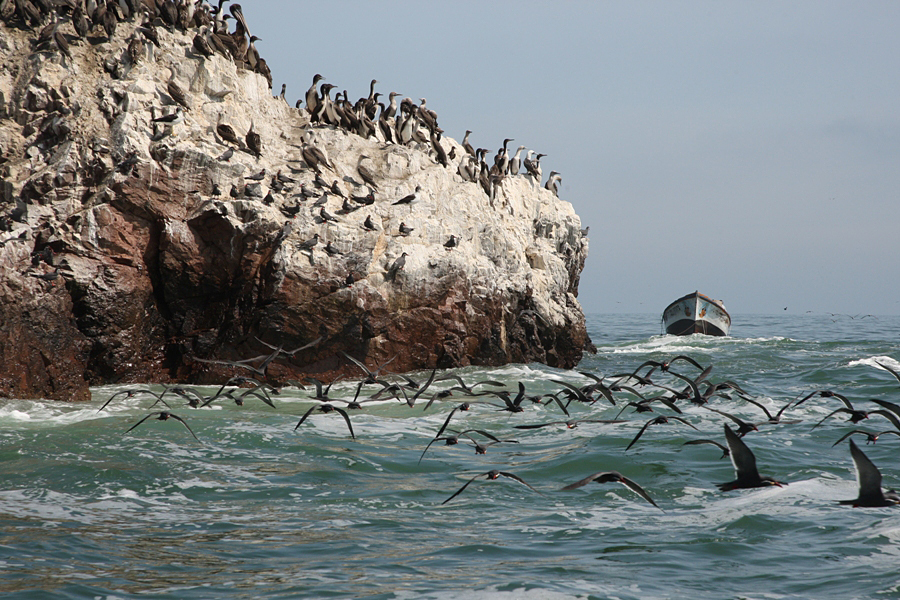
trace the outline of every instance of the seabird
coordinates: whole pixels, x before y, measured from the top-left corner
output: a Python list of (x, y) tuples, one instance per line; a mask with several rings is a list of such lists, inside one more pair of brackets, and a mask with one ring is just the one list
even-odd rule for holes
[(412, 232), (414, 228), (409, 227), (403, 222), (401, 222), (398, 228), (399, 234), (403, 236), (407, 236)]
[(558, 184), (562, 178), (560, 174), (552, 170), (544, 187), (546, 189), (552, 191), (558, 198)]
[(754, 454), (741, 439), (726, 423), (724, 427), (726, 442), (730, 452), (730, 457), (736, 473), (736, 479), (730, 482), (718, 484), (718, 488), (722, 491), (728, 491), (736, 489), (776, 486), (781, 487), (786, 484), (769, 477), (761, 477), (758, 472)]
[(194, 36), (192, 44), (194, 50), (198, 53), (207, 58), (211, 57), (213, 53), (213, 50), (206, 36), (206, 26), (200, 28), (199, 32)]
[(251, 125), (245, 137), (245, 141), (248, 149), (258, 158), (261, 156), (261, 137), (254, 129), (254, 124), (251, 119)]
[(240, 147), (241, 143), (234, 130), (229, 124), (223, 122), (223, 114), (219, 113), (216, 129), (216, 133), (224, 140)]
[[(321, 173), (320, 168), (322, 164), (334, 171), (334, 166), (320, 149), (315, 146), (309, 145), (303, 148), (301, 152), (303, 158), (309, 167), (315, 170), (317, 174)], [(323, 187), (328, 187), (323, 180), (320, 186), (317, 179), (316, 185)]]
[(523, 146), (519, 146), (516, 152), (513, 157), (509, 161), (508, 174), (513, 176), (517, 175), (520, 169), (521, 159), (521, 152), (527, 147)]
[(143, 418), (124, 433), (128, 433), (140, 425), (145, 421), (157, 414), (156, 420), (166, 421), (170, 418), (174, 419), (182, 423), (186, 427), (193, 437), (199, 441), (197, 437), (185, 421), (180, 417), (172, 413), (165, 411), (158, 412), (155, 412), (148, 415)]
[[(351, 434), (351, 438), (355, 439), (355, 435), (353, 431), (349, 416), (343, 409), (334, 406), (328, 403), (326, 403), (319, 405), (313, 405), (301, 418), (294, 429), (296, 431), (313, 411), (317, 410), (324, 413), (335, 411), (341, 415), (345, 421)], [(318, 387), (321, 386), (320, 382)]]
[(900, 503), (900, 495), (892, 490), (885, 493), (881, 488), (882, 476), (879, 470), (863, 452), (856, 445), (851, 438), (849, 442), (852, 459), (855, 467), (859, 490), (857, 499), (840, 501), (839, 504), (857, 507), (877, 507), (892, 506)]
[(151, 119), (152, 122), (172, 127), (176, 125), (184, 122), (184, 114), (183, 109), (179, 104), (174, 113)]
[(854, 434), (862, 434), (866, 436), (866, 445), (870, 443), (875, 444), (878, 438), (887, 434), (892, 434), (900, 437), (900, 431), (894, 430), (888, 430), (876, 433), (873, 433), (862, 430), (854, 429), (844, 435), (835, 442), (832, 446), (833, 447)]
[(473, 477), (457, 491), (443, 502), (442, 505), (447, 503), (460, 494), (474, 481), (480, 477), (484, 477), (488, 480), (495, 480), (502, 476), (512, 479), (524, 485), (533, 491), (538, 492), (534, 488), (517, 475), (508, 472), (504, 472), (497, 470), (492, 470), (487, 472), (479, 474)]
[(403, 269), (405, 265), (407, 254), (406, 252), (403, 252), (400, 257), (399, 257), (393, 262), (389, 268), (385, 278), (388, 281), (394, 281), (396, 276), (397, 272)]
[(413, 193), (405, 196), (395, 202), (391, 203), (394, 205), (411, 205), (420, 201), (421, 186), (417, 185)]
[(372, 219), (371, 215), (368, 215), (365, 220), (362, 227), (367, 230), (370, 231), (375, 231), (378, 229), (377, 228), (373, 222)]
[(311, 251), (318, 244), (319, 240), (319, 234), (315, 233), (312, 238), (301, 243), (297, 247), (300, 251), (306, 250)]
[(455, 235), (451, 233), (450, 239), (446, 242), (444, 243), (444, 247), (448, 249), (451, 249), (457, 246), (457, 239)]
[(629, 488), (655, 507), (659, 508), (658, 506), (640, 485), (633, 481), (623, 476), (618, 471), (608, 471), (595, 473), (579, 481), (561, 488), (561, 491), (567, 491), (575, 489), (591, 483), (604, 483), (613, 482), (620, 483)]
[(167, 84), (167, 91), (170, 97), (178, 104), (186, 109), (190, 109), (190, 105), (187, 98), (187, 94), (175, 80), (175, 74), (172, 70), (172, 74)]
[(381, 113), (385, 120), (393, 118), (397, 113), (397, 104), (396, 97), (402, 94), (395, 92), (390, 92), (389, 97), (390, 101), (388, 107)]
[(326, 210), (324, 206), (321, 206), (319, 215), (322, 220), (326, 222), (340, 222), (337, 218), (329, 214)]
[(469, 141), (469, 136), (472, 132), (468, 129), (465, 133), (461, 146), (462, 145), (466, 152), (474, 158), (478, 158), (477, 157), (475, 150)]
[(626, 451), (632, 447), (640, 438), (650, 425), (659, 424), (665, 424), (669, 423), (669, 419), (673, 419), (691, 427), (691, 428), (698, 429), (684, 418), (672, 416), (660, 416), (646, 422), (635, 437), (626, 448)]

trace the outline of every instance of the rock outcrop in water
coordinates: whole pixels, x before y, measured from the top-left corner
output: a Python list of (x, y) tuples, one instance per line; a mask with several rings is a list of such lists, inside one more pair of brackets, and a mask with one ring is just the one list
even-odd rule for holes
[[(64, 4), (55, 27), (49, 18), (33, 22), (13, 11), (0, 26), (0, 170), (0, 396), (87, 399), (89, 385), (130, 381), (220, 381), (235, 370), (197, 359), (237, 360), (318, 343), (269, 364), (268, 376), (278, 379), (359, 374), (340, 351), (377, 365), (392, 358), (391, 371), (535, 361), (562, 367), (573, 367), (590, 344), (576, 294), (588, 247), (573, 207), (526, 174), (495, 180), (493, 197), (457, 172), (466, 150), (445, 136), (438, 143), (447, 156), (436, 155), (427, 140), (388, 144), (378, 131), (365, 138), (338, 126), (310, 123), (310, 114), (272, 95), (266, 73), (216, 52), (206, 57), (193, 42), (199, 21), (167, 27), (119, 15), (116, 30), (108, 35), (99, 26), (85, 38), (77, 34)], [(393, 204), (419, 188), (417, 203)], [(306, 153), (313, 146), (324, 152), (325, 165)], [(177, 113), (172, 126), (152, 119)], [(229, 125), (237, 137), (229, 141), (221, 123)], [(42, 24), (54, 31), (41, 42)], [(157, 34), (159, 46), (152, 44), (146, 31)], [(250, 131), (261, 141), (257, 154)], [(360, 164), (374, 179), (363, 180)], [(18, 3), (2, 2), (2, 12)], [(403, 268), (391, 269), (404, 256)]]

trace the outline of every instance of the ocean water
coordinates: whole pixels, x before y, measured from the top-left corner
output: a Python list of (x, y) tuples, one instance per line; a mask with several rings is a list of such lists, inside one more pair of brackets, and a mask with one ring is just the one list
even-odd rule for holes
[[(107, 398), (134, 385), (96, 387), (91, 404), (74, 405), (32, 400), (0, 400), (0, 594), (4, 598), (684, 598), (900, 598), (900, 508), (854, 508), (837, 504), (858, 491), (847, 442), (832, 444), (854, 428), (877, 432), (894, 428), (878, 415), (853, 426), (841, 412), (814, 426), (842, 404), (835, 398), (812, 398), (783, 416), (799, 423), (763, 425), (743, 438), (755, 454), (760, 471), (789, 485), (719, 493), (715, 484), (734, 479), (733, 467), (715, 446), (683, 446), (688, 439), (707, 438), (724, 442), (725, 416), (679, 401), (683, 415), (698, 431), (678, 422), (651, 426), (628, 452), (624, 449), (648, 419), (672, 412), (658, 404), (657, 413), (633, 413), (628, 392), (617, 392), (617, 405), (571, 403), (571, 419), (613, 419), (623, 407), (622, 424), (584, 423), (571, 429), (559, 424), (525, 431), (514, 426), (567, 420), (557, 406), (524, 402), (525, 411), (512, 414), (484, 402), (452, 415), (450, 429), (479, 429), (501, 440), (479, 455), (465, 439), (453, 447), (437, 441), (419, 458), (462, 396), (435, 402), (427, 411), (391, 400), (368, 403), (350, 414), (356, 440), (339, 414), (315, 412), (295, 431), (312, 391), (286, 388), (274, 399), (276, 410), (251, 397), (243, 406), (217, 401), (211, 408), (191, 409), (170, 394), (166, 398), (201, 441), (177, 421), (149, 419), (127, 434), (126, 430), (155, 410), (151, 396), (119, 397), (98, 413)], [(710, 382), (733, 380), (772, 412), (814, 390), (829, 389), (847, 396), (856, 408), (875, 409), (870, 397), (900, 402), (900, 382), (876, 362), (900, 369), (900, 316), (788, 315), (736, 317), (731, 338), (661, 336), (657, 315), (589, 315), (589, 330), (598, 350), (570, 372), (529, 364), (455, 370), (467, 382), (498, 379), (514, 392), (521, 381), (530, 396), (558, 392), (560, 380), (581, 386), (592, 382), (577, 370), (607, 376), (683, 354), (712, 367)], [(885, 488), (900, 487), (899, 437), (885, 435), (874, 446), (855, 440), (883, 473)], [(613, 469), (642, 485), (659, 509), (619, 484), (593, 484), (566, 493), (559, 489), (590, 474)], [(765, 419), (761, 409), (742, 400), (715, 397), (709, 405), (754, 423)], [(495, 469), (521, 477), (532, 489), (511, 478), (477, 478), (451, 502), (443, 502), (473, 477)], [(352, 399), (358, 382), (340, 381), (329, 391), (332, 398)], [(676, 385), (680, 381), (657, 370), (653, 381)], [(698, 371), (683, 361), (671, 369), (689, 376)], [(377, 388), (364, 385), (363, 397)]]

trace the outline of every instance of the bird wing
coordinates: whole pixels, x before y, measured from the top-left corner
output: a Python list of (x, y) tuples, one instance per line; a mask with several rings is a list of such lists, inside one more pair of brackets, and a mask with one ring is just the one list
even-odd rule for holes
[(537, 492), (538, 491), (526, 482), (520, 477), (512, 473), (500, 471), (499, 474), (508, 478), (510, 478), (524, 485), (533, 491)]
[(690, 363), (700, 370), (701, 372), (706, 369), (693, 359), (688, 356), (684, 355), (678, 355), (669, 360), (668, 363), (669, 364), (679, 360), (685, 361)]
[(632, 480), (622, 476), (620, 482), (621, 483), (636, 493), (644, 499), (655, 507), (659, 508), (658, 506), (646, 492), (642, 487)]
[(338, 407), (334, 407), (334, 410), (338, 412), (344, 419), (347, 425), (353, 439), (355, 439), (355, 435), (353, 431), (352, 427), (348, 413), (344, 410)]
[(592, 482), (596, 479), (608, 474), (610, 474), (613, 472), (597, 472), (586, 477), (576, 482), (563, 487), (560, 491), (567, 491), (579, 488)]
[(837, 413), (842, 412), (852, 413), (852, 410), (843, 407), (838, 409), (837, 409), (827, 415), (812, 428), (813, 429), (817, 428), (820, 425), (826, 420)]
[(869, 399), (872, 401), (889, 410), (899, 416), (900, 416), (900, 406), (892, 402), (887, 401), (878, 399)]
[(656, 422), (656, 417), (646, 422), (635, 437), (626, 448), (625, 451), (629, 449), (638, 441), (648, 427)]
[(194, 433), (188, 425), (182, 418), (172, 413), (168, 413), (170, 417), (182, 423), (188, 430), (197, 441), (199, 441), (199, 439)]
[(883, 368), (889, 372), (896, 378), (900, 381), (900, 372), (897, 371), (887, 366), (880, 362), (876, 361), (875, 361), (879, 366)]
[(855, 429), (845, 434), (835, 442), (832, 446), (833, 447), (849, 437), (854, 434), (860, 433), (869, 436), (873, 435), (863, 430)]
[(749, 448), (733, 430), (726, 423), (724, 426), (726, 440), (730, 453), (731, 460), (736, 472), (737, 479), (742, 479), (746, 477), (758, 478), (758, 473), (755, 456)]
[(696, 430), (697, 430), (697, 428), (684, 418), (673, 416), (667, 416), (668, 419), (674, 419)]
[(882, 494), (881, 485), (882, 477), (878, 469), (871, 461), (856, 445), (851, 438), (850, 443), (851, 456), (855, 466), (859, 488), (859, 496), (862, 497), (872, 495), (878, 495)]
[(889, 420), (899, 431), (900, 429), (900, 420), (896, 415), (889, 411), (880, 409), (878, 410), (870, 411), (869, 414), (877, 414), (883, 416)]
[(295, 431), (301, 425), (316, 408), (318, 408), (318, 405), (314, 405), (308, 409), (306, 413), (303, 415), (298, 423), (295, 427)]
[(158, 412), (153, 412), (155, 413), (151, 413), (144, 417), (134, 425), (125, 432), (126, 434), (128, 433), (137, 427), (152, 416), (161, 414)]
[(126, 390), (118, 392), (110, 397), (98, 410), (98, 412), (102, 411), (113, 399), (123, 394), (128, 394), (132, 391), (130, 390)]
[[(551, 379), (552, 382), (562, 385), (573, 392), (579, 400), (583, 402), (590, 403), (591, 399), (586, 396), (578, 387), (562, 380)], [(612, 404), (615, 406), (615, 402), (613, 400)]]
[[(743, 396), (742, 395), (742, 399), (750, 403), (755, 405), (764, 411), (767, 417), (771, 421), (776, 421), (777, 419), (773, 417), (766, 407), (760, 403), (747, 397)], [(777, 416), (780, 416), (781, 412), (780, 410)], [(787, 407), (787, 404), (782, 410)]]
[(722, 444), (716, 441), (707, 439), (697, 439), (695, 440), (690, 440), (683, 443), (683, 445), (690, 445), (709, 444), (713, 445), (717, 447), (723, 451), (723, 457), (730, 454), (729, 448)]
[(535, 429), (542, 428), (548, 426), (560, 424), (566, 425), (566, 422), (560, 421), (554, 421), (556, 422), (543, 423), (539, 424), (521, 425), (514, 426), (514, 428), (519, 429)]
[(485, 476), (489, 474), (489, 471), (475, 476), (468, 481), (452, 495), (443, 502), (442, 501), (442, 505), (447, 503), (460, 494), (476, 479), (479, 477)]

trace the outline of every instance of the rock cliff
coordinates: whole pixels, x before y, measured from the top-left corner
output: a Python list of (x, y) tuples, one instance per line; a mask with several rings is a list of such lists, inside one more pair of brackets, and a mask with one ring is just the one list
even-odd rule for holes
[[(64, 3), (57, 17), (30, 18), (6, 0), (0, 6), (0, 98), (0, 396), (87, 399), (88, 385), (132, 381), (221, 381), (235, 370), (207, 360), (235, 361), (283, 350), (268, 366), (267, 376), (278, 380), (360, 373), (340, 352), (376, 365), (393, 358), (391, 371), (535, 361), (562, 367), (574, 366), (590, 343), (576, 295), (588, 245), (574, 209), (530, 174), (495, 175), (486, 186), (464, 176), (458, 164), (472, 160), (460, 143), (418, 124), (409, 143), (391, 143), (382, 131), (353, 130), (324, 112), (317, 118), (273, 95), (264, 67), (252, 69), (235, 54), (207, 53), (195, 39), (216, 29), (200, 20), (167, 26), (165, 20), (121, 14), (113, 32), (97, 27), (84, 36), (75, 29), (77, 12)], [(413, 204), (394, 204), (417, 191)]]

